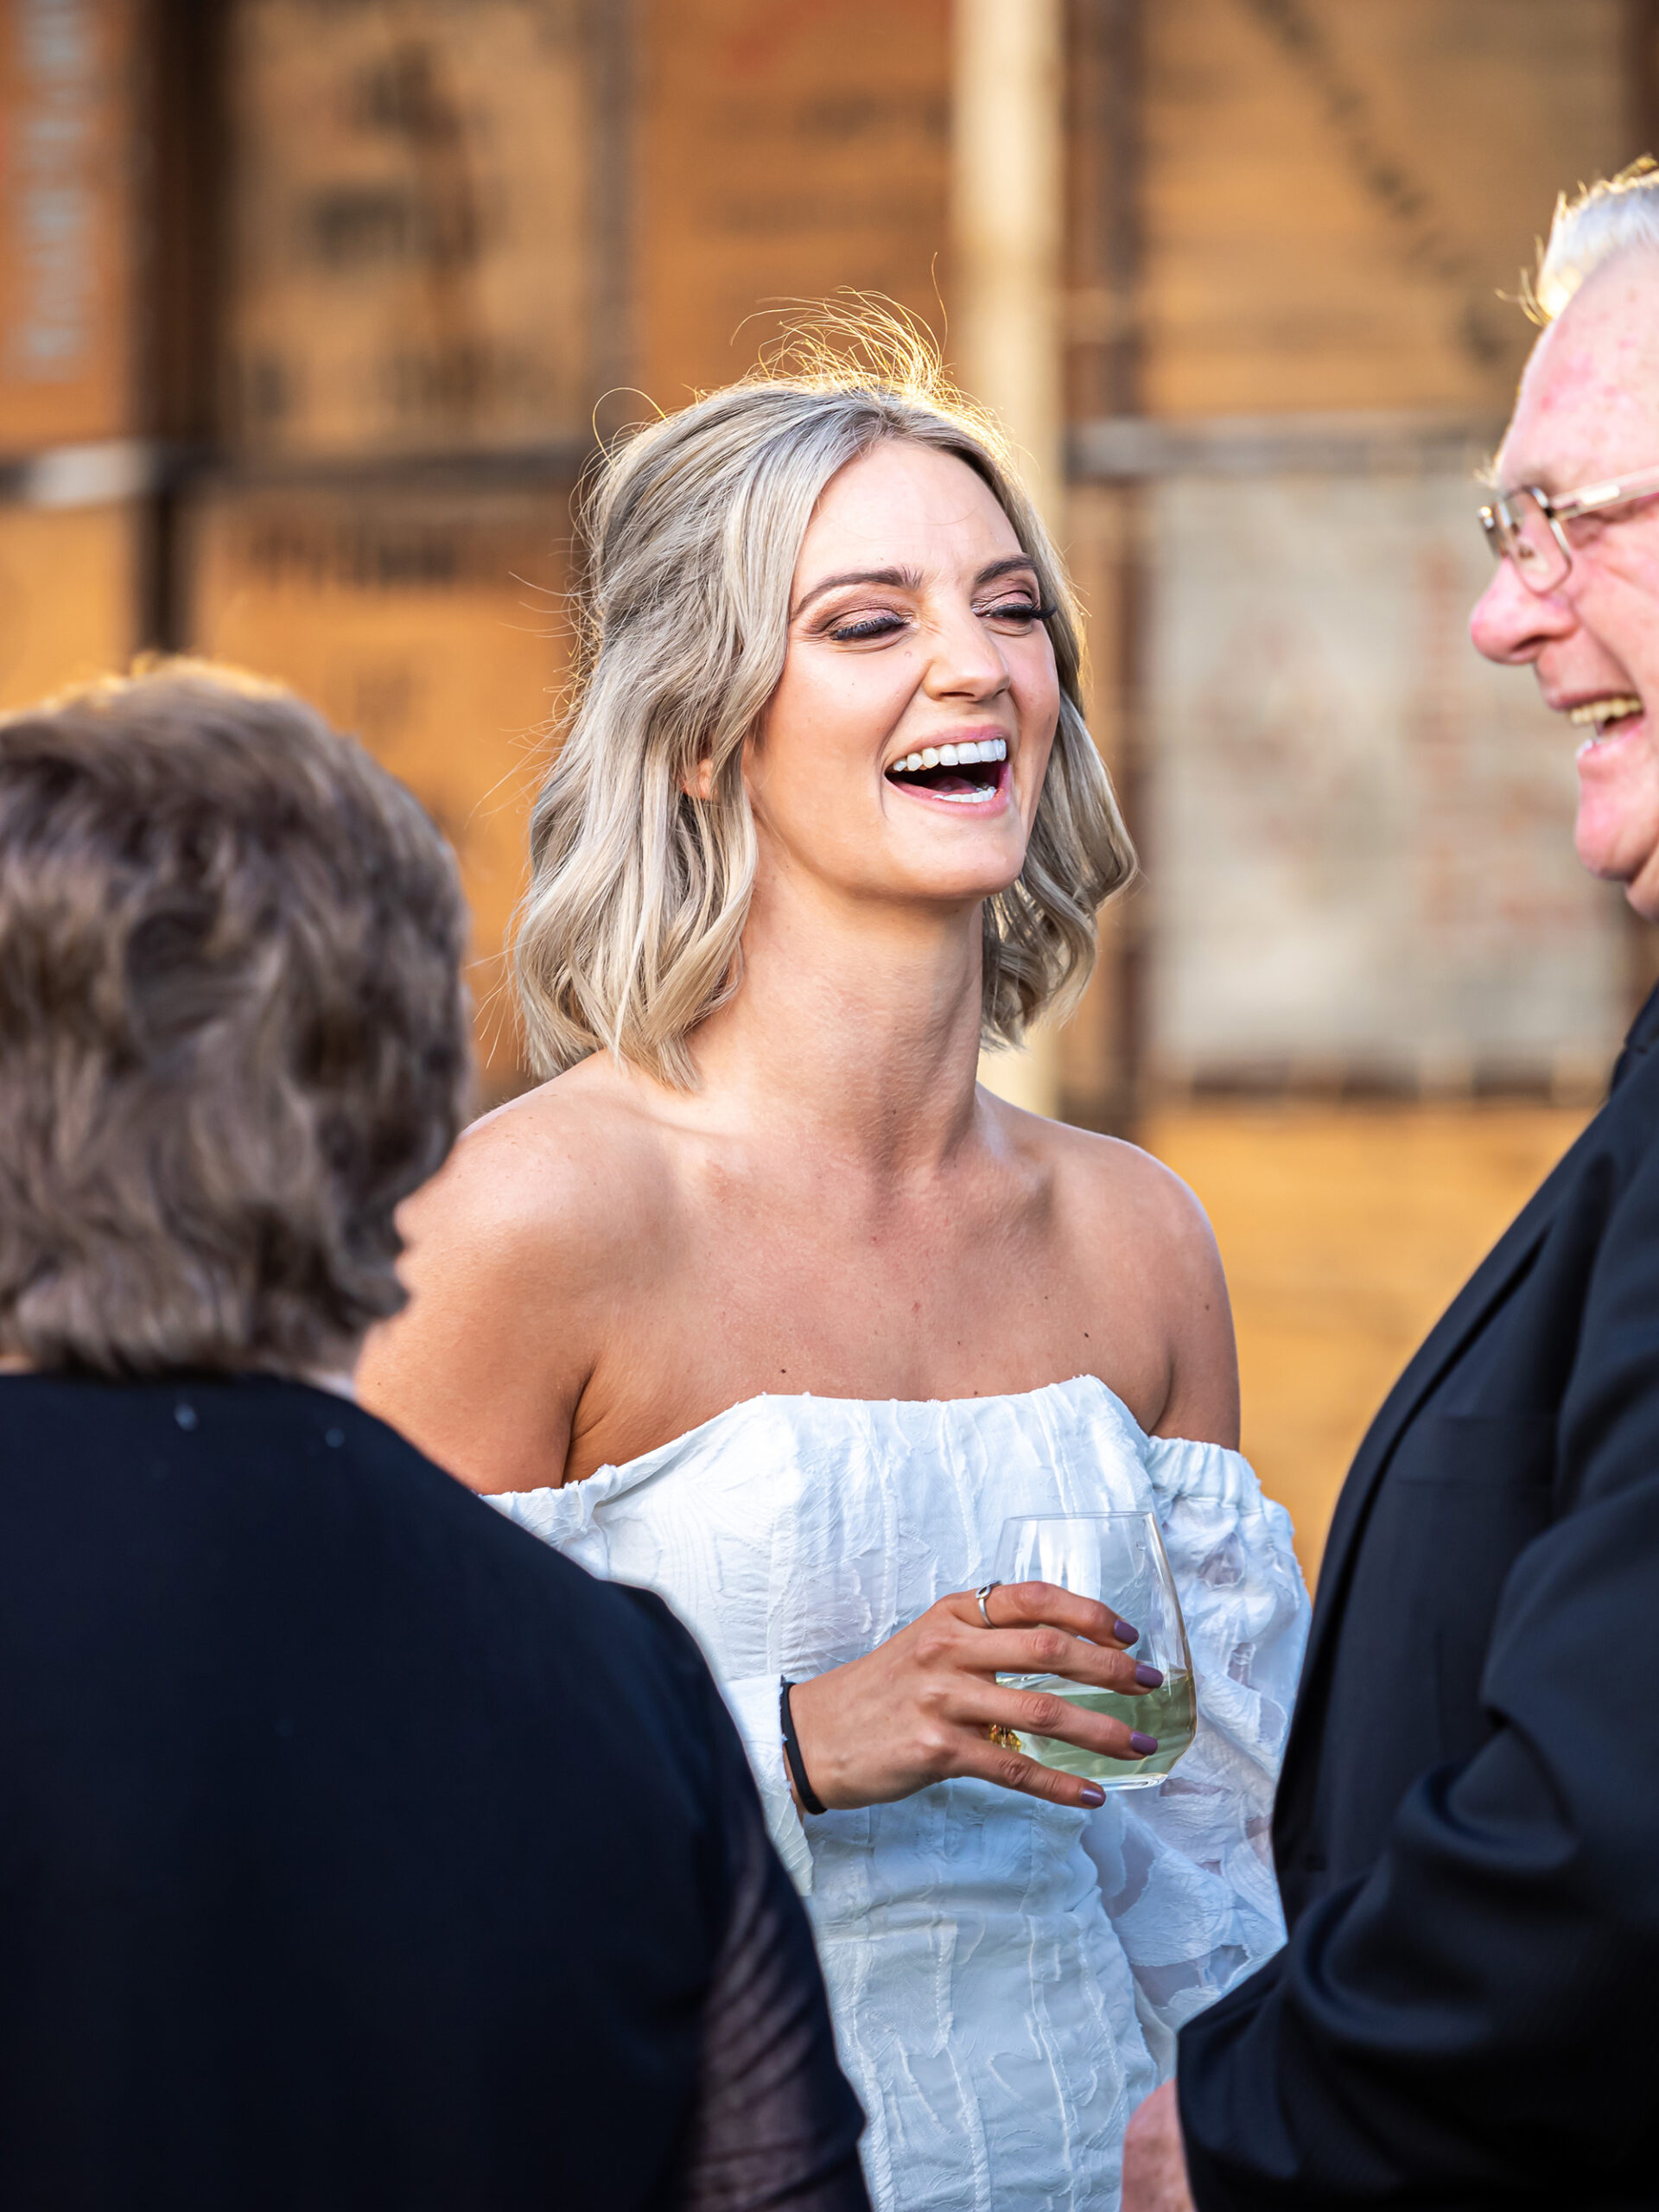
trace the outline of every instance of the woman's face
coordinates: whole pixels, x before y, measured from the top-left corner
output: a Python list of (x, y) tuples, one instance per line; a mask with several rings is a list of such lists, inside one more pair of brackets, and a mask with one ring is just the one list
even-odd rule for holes
[(763, 856), (848, 896), (952, 905), (975, 902), (1010, 885), (1020, 872), (1057, 724), (1060, 690), (1035, 573), (988, 486), (962, 461), (913, 443), (887, 440), (843, 467), (825, 487), (805, 534), (791, 585), (789, 640), (784, 673), (744, 765)]

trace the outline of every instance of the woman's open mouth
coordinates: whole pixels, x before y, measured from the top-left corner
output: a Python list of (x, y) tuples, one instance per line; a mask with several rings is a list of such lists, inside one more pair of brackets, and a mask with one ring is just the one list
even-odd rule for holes
[(888, 782), (909, 792), (963, 805), (988, 805), (1000, 796), (1007, 777), (1006, 738), (996, 738), (922, 748), (894, 760), (885, 772)]

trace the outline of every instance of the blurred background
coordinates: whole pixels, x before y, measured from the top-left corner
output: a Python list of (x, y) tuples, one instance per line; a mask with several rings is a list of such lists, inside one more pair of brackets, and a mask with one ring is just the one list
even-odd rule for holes
[(855, 288), (897, 301), (935, 330), (958, 378), (1008, 422), (1090, 613), (1092, 722), (1144, 855), (1146, 881), (1114, 914), (1087, 1005), (991, 1079), (1040, 1109), (1142, 1141), (1189, 1179), (1212, 1214), (1233, 1287), (1243, 1365), (1246, 1448), (1295, 1518), (1311, 1573), (1347, 1458), (1402, 1360), (1474, 1260), (1591, 1112), (1655, 959), (1617, 894), (1581, 877), (1572, 855), (1573, 743), (1522, 673), (1489, 669), (1466, 643), (1466, 611), (1485, 580), (1475, 471), (1496, 443), (1532, 333), (1513, 301), (1557, 194), (1659, 147), (1659, 12), (1649, 0), (4, 0), (0, 48), (0, 703), (16, 704), (152, 646), (198, 649), (291, 682), (365, 741), (429, 803), (461, 852), (474, 909), (481, 1054), (492, 1098), (524, 1083), (500, 988), (502, 933), (519, 886), (524, 810), (565, 671), (571, 490), (599, 435), (743, 372), (779, 325), (778, 303)]

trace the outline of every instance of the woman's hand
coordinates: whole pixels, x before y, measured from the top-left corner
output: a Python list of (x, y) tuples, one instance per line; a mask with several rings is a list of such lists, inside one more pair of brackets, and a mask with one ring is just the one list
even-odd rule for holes
[(1094, 1808), (1105, 1801), (1098, 1784), (1041, 1764), (992, 1737), (992, 1728), (1049, 1736), (1126, 1761), (1147, 1756), (1157, 1743), (1122, 1721), (1088, 1713), (1057, 1695), (998, 1685), (1000, 1674), (1051, 1675), (1132, 1695), (1158, 1686), (1163, 1676), (1128, 1654), (1139, 1632), (1105, 1605), (1042, 1582), (995, 1586), (988, 1600), (988, 1628), (976, 1592), (952, 1592), (868, 1655), (793, 1687), (790, 1707), (808, 1779), (825, 1808), (849, 1808), (897, 1800), (947, 1777), (971, 1777), (1058, 1803)]

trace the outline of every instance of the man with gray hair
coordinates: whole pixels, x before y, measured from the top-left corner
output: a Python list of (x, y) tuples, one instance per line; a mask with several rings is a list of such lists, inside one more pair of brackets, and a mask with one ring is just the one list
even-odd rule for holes
[[(1274, 1815), (1274, 1853), (1291, 1934), (1284, 1950), (1182, 2031), (1178, 2083), (1143, 2105), (1126, 2144), (1124, 2212), (1257, 2212), (1257, 2208), (1566, 2206), (1603, 2212), (1659, 2203), (1659, 2103), (1654, 2096), (1650, 1992), (1659, 1984), (1659, 1703), (1645, 1677), (1646, 1641), (1659, 1614), (1659, 993), (1637, 1016), (1602, 1111), (1487, 1257), (1403, 1374), (1360, 1449), (1335, 1515)], [(1491, 660), (1533, 666), (1543, 696), (1580, 739), (1577, 853), (1649, 921), (1659, 917), (1659, 176), (1648, 162), (1560, 206), (1535, 284), (1541, 334), (1527, 368), (1482, 518), (1499, 566), (1472, 619), (1473, 642)]]

